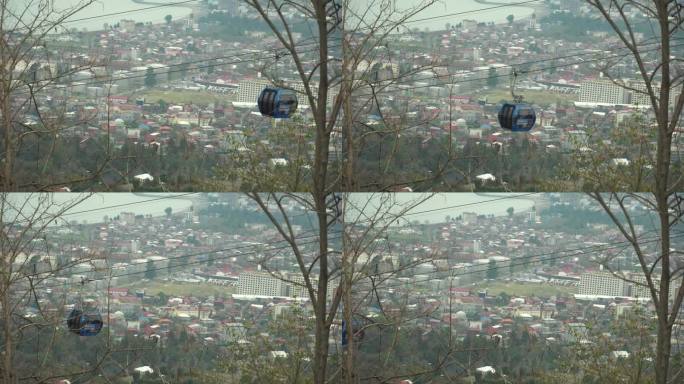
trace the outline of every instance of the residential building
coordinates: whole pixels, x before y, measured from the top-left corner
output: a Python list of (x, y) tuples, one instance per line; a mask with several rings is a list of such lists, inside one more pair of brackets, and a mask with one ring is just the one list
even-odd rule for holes
[[(239, 275), (237, 289), (237, 293), (241, 295), (272, 296), (299, 298), (309, 299), (309, 294), (304, 282), (304, 278), (298, 273), (291, 273), (285, 274), (282, 278), (278, 278), (268, 273), (259, 271), (257, 272), (247, 272)], [(331, 299), (337, 285), (337, 281), (329, 281), (327, 291), (327, 300)], [(318, 280), (312, 277), (311, 282), (315, 288), (318, 284)]]
[(591, 272), (582, 274), (580, 279), (579, 292), (580, 295), (614, 296), (629, 296), (629, 286), (624, 280), (619, 278), (608, 272), (600, 272)]
[[(647, 92), (647, 88), (644, 82), (639, 80), (626, 80), (624, 86), (616, 84), (610, 80), (603, 79), (593, 80), (583, 81), (580, 86), (579, 98), (578, 102), (617, 104), (629, 104), (643, 106), (651, 106), (651, 101)], [(670, 107), (674, 107), (678, 96), (681, 92), (681, 85), (670, 90)], [(660, 91), (660, 85), (654, 84), (653, 89), (657, 95)]]
[(616, 104), (628, 104), (628, 95), (624, 87), (618, 85), (609, 80), (590, 80), (581, 82), (579, 94), (579, 102)]
[[(644, 276), (642, 273), (632, 273), (629, 278), (634, 283), (630, 283), (630, 296), (638, 298), (651, 298), (651, 294)], [(670, 298), (674, 298), (676, 292), (678, 288), (681, 284), (681, 279), (677, 279), (670, 284), (669, 294)], [(654, 284), (658, 287), (660, 283), (660, 279), (653, 279)]]
[[(303, 276), (299, 273), (290, 273), (287, 278), (290, 282), (287, 283), (287, 296), (294, 298), (309, 298), (309, 294), (307, 289), (305, 285)], [(337, 281), (329, 281), (327, 285), (327, 299), (331, 300), (337, 286)], [(312, 277), (311, 282), (315, 288), (318, 286), (318, 279)]]
[(283, 280), (276, 278), (268, 273), (264, 272), (246, 272), (239, 275), (237, 290), (240, 295), (273, 296), (287, 296), (287, 285)]
[[(627, 274), (624, 279), (616, 276), (608, 272), (592, 272), (581, 275), (579, 290), (580, 295), (620, 296), (644, 299), (651, 299), (651, 294), (644, 276), (641, 272)], [(677, 288), (681, 284), (681, 280), (676, 280), (670, 287), (670, 297), (674, 297)], [(654, 279), (654, 284), (659, 285), (659, 279)]]
[[(638, 90), (636, 91), (633, 90), (629, 91), (629, 96), (630, 98), (629, 103), (634, 105), (645, 106), (651, 106), (651, 101), (650, 97), (647, 93), (647, 88), (645, 82), (641, 81), (631, 81), (627, 83), (629, 87)], [(670, 108), (674, 107), (677, 100), (678, 95), (681, 94), (681, 85), (670, 89), (670, 93), (669, 97), (670, 101)], [(653, 85), (653, 90), (658, 96), (660, 93), (660, 85)]]
[[(238, 83), (237, 102), (244, 103), (251, 103), (256, 106), (259, 95), (264, 88), (273, 86), (270, 81), (263, 79), (258, 79), (254, 80), (243, 80)], [(298, 105), (301, 107), (308, 107), (309, 104), (307, 99), (304, 95), (305, 88), (302, 82), (292, 82), (287, 85), (298, 92)], [(334, 88), (329, 91), (328, 98), (328, 105), (332, 105), (338, 90)], [(317, 87), (314, 90), (314, 95), (317, 96)]]

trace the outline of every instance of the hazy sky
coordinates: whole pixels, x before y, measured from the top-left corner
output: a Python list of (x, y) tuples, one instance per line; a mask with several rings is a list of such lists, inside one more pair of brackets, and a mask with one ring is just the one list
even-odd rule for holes
[[(458, 15), (443, 17), (432, 20), (406, 23), (406, 27), (423, 29), (427, 27), (431, 30), (441, 30), (447, 22), (454, 25), (465, 19), (472, 19), (480, 21), (504, 22), (507, 16), (513, 14), (517, 19), (533, 14), (533, 9), (528, 7), (516, 6), (491, 9), (485, 9), (497, 6), (493, 4), (481, 4), (471, 0), (439, 0), (428, 8), (419, 13), (414, 19), (430, 18), (455, 13), (466, 13)], [(97, 17), (106, 14), (148, 8), (150, 4), (137, 4), (130, 0), (105, 1), (100, 0), (89, 6), (73, 17), (76, 19), (96, 17), (93, 19), (69, 23), (67, 27), (86, 28), (91, 31), (101, 29), (104, 23), (114, 24), (122, 19), (133, 19), (137, 21), (159, 23), (163, 22), (165, 15), (170, 14), (175, 18), (181, 18), (192, 12), (190, 8), (181, 6), (165, 7), (106, 17)], [(367, 10), (369, 4), (382, 4), (377, 0), (352, 0), (352, 9), (355, 13), (360, 14)], [(406, 10), (423, 2), (425, 0), (396, 0), (397, 10)], [(56, 7), (62, 9), (80, 3), (82, 0), (54, 0)], [(25, 7), (26, 0), (15, 0), (21, 10)], [(497, 3), (511, 2), (515, 3), (521, 0), (496, 0)], [(170, 3), (176, 2), (180, 0), (158, 0), (159, 3)]]
[(357, 215), (354, 210), (363, 209), (366, 216), (370, 215), (377, 211), (380, 204), (384, 201), (381, 209), (392, 213), (398, 213), (414, 204), (415, 207), (407, 211), (400, 223), (417, 220), (422, 223), (426, 221), (433, 223), (443, 222), (446, 215), (456, 217), (465, 212), (471, 212), (487, 215), (505, 215), (508, 208), (513, 207), (516, 212), (529, 211), (534, 205), (534, 198), (540, 194), (505, 193), (489, 194), (461, 193), (442, 193), (436, 194), (414, 193), (393, 193), (390, 200), (384, 200), (387, 194), (357, 193), (351, 195), (348, 211), (347, 221), (353, 220)]
[[(41, 213), (47, 207), (51, 205), (47, 212), (55, 213), (77, 202), (79, 202), (62, 217), (68, 221), (75, 220), (79, 222), (87, 221), (89, 223), (101, 222), (104, 216), (113, 217), (123, 212), (132, 212), (145, 215), (150, 214), (156, 216), (164, 214), (164, 208), (171, 207), (176, 212), (188, 209), (193, 203), (190, 199), (194, 195), (173, 193), (147, 193), (143, 194), (123, 193), (99, 193), (90, 195), (77, 193), (52, 193), (49, 197), (49, 202), (42, 202), (40, 209)], [(21, 207), (28, 198), (28, 204), (24, 205), (22, 211), (24, 215), (28, 215), (34, 211), (38, 202), (45, 198), (45, 194), (10, 193), (8, 201), (16, 207)]]
[[(472, 0), (440, 0), (430, 6), (416, 15), (410, 20), (418, 20), (428, 18), (439, 18), (422, 21), (409, 21), (405, 26), (411, 29), (418, 28), (422, 30), (427, 27), (431, 30), (440, 30), (444, 29), (446, 22), (455, 25), (464, 20), (469, 19), (486, 22), (505, 22), (507, 16), (513, 14), (516, 20), (530, 15), (534, 12), (533, 8), (518, 6), (505, 7), (490, 9), (486, 9), (498, 6), (495, 4), (482, 4)], [(425, 0), (396, 0), (397, 9), (401, 11), (406, 11), (421, 4), (425, 4)], [(352, 9), (356, 14), (360, 14), (368, 8), (369, 0), (352, 0)], [(522, 0), (496, 0), (496, 3), (516, 3)], [(375, 4), (380, 4), (385, 3), (376, 0)], [(457, 15), (445, 16), (457, 13)]]

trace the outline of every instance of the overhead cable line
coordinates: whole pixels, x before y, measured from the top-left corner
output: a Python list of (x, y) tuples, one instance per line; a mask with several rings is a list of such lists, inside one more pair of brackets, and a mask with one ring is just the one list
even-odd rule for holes
[[(185, 0), (172, 3), (167, 3), (151, 6), (123, 11), (114, 12), (74, 19), (69, 20), (69, 19), (62, 21), (62, 24), (66, 24), (97, 19), (107, 17), (134, 13), (141, 12), (154, 9), (170, 7), (182, 5), (190, 3), (198, 2), (200, 0)], [(17, 28), (13, 31), (18, 31), (31, 29), (27, 27), (20, 27), (22, 28)], [(68, 9), (64, 9), (61, 11), (71, 11)]]
[[(195, 253), (176, 256), (166, 259), (169, 260), (178, 259), (195, 256), (222, 252), (230, 250), (237, 250), (246, 248), (263, 246), (277, 243), (286, 242), (284, 239), (272, 242), (254, 245), (250, 245), (239, 247), (232, 247), (199, 252), (195, 254)], [(406, 213), (411, 215), (437, 211), (443, 209), (450, 209), (489, 203), (493, 201), (498, 201), (502, 200), (519, 198), (521, 196), (532, 195), (537, 193), (527, 193), (525, 194), (509, 196), (500, 198), (490, 199), (478, 202), (466, 203), (437, 209), (433, 209), (410, 213)], [(309, 238), (313, 237), (317, 237), (317, 235), (312, 236), (300, 236), (296, 238), (296, 240)], [(105, 209), (122, 206), (122, 204), (102, 208), (100, 209)], [(342, 231), (335, 231), (329, 233), (337, 234), (342, 233)], [(313, 231), (308, 231), (305, 233), (310, 233)], [(64, 277), (63, 275), (58, 277)]]
[[(66, 83), (52, 83), (48, 85), (52, 90), (61, 86), (71, 88), (77, 86), (100, 85), (110, 84), (126, 80), (142, 78), (146, 77), (148, 73), (144, 73), (140, 75), (125, 76), (109, 79), (86, 81), (88, 82), (73, 81)], [(547, 70), (601, 61), (609, 58), (628, 57), (629, 53), (621, 56), (617, 54), (613, 54), (601, 57), (595, 59), (585, 60), (528, 70), (524, 73), (543, 72)], [(454, 80), (450, 82), (441, 82), (433, 85), (409, 87), (385, 92), (393, 92), (430, 87), (441, 85), (457, 84), (494, 78), (510, 77), (510, 74), (492, 76), (467, 79)], [(489, 71), (489, 68), (485, 69), (466, 71), (453, 74), (439, 75), (416, 79), (411, 79), (412, 82), (462, 76)], [(391, 83), (383, 86), (385, 87), (401, 85), (401, 83), (396, 83), (397, 80), (410, 77), (415, 75), (415, 73), (409, 73), (392, 78), (369, 83), (368, 86), (374, 86), (378, 85), (382, 87), (384, 83)], [(250, 60), (240, 60), (232, 62), (225, 62), (213, 64), (199, 65), (195, 69), (202, 69), (233, 64), (255, 62), (265, 60), (271, 58), (271, 56)], [(511, 67), (527, 65), (551, 61), (556, 61), (558, 58), (550, 58), (512, 64)], [(596, 51), (558, 57), (561, 58), (566, 58), (589, 55), (597, 55)], [(187, 69), (181, 68), (179, 69), (166, 71), (154, 74), (159, 75), (175, 73), (186, 71)], [(188, 62), (168, 65), (165, 68), (185, 66)], [(13, 92), (14, 95), (24, 94), (29, 95), (32, 91), (22, 91), (18, 92)], [(660, 46), (653, 49), (644, 50), (641, 52), (651, 52), (660, 51)], [(211, 61), (221, 59), (217, 57), (218, 58), (198, 60), (192, 63), (203, 61)], [(673, 48), (684, 46), (684, 44), (672, 45)], [(131, 72), (147, 72), (147, 68), (145, 70), (133, 71)], [(372, 94), (361, 94), (358, 96), (372, 96)], [(627, 50), (626, 46), (618, 49)], [(251, 53), (241, 55), (251, 55)], [(648, 43), (649, 45), (657, 43)]]
[[(449, 82), (440, 82), (430, 85), (426, 85), (407, 87), (389, 90), (384, 90), (381, 92), (390, 93), (400, 92), (439, 86), (445, 86), (485, 80), (492, 78), (509, 78), (511, 74), (506, 74), (500, 75), (467, 79), (454, 80)], [(589, 63), (602, 61), (609, 58), (627, 57), (631, 53), (627, 53), (623, 55), (615, 54), (615, 55), (569, 63), (550, 66), (525, 71), (524, 74), (545, 72), (550, 69), (555, 69), (568, 67), (576, 65), (581, 65)], [(430, 78), (430, 79), (452, 77), (458, 76), (460, 74), (449, 74), (447, 75), (438, 75)], [(659, 47), (658, 48), (641, 51), (644, 52), (653, 52), (662, 50)], [(361, 93), (354, 96), (371, 96), (375, 93)], [(684, 46), (684, 44), (680, 44), (672, 47)], [(392, 86), (397, 86), (397, 84), (389, 84)]]
[[(214, 254), (248, 248), (255, 248), (280, 243), (288, 243), (280, 247), (275, 247), (247, 252), (235, 252), (228, 255), (221, 255), (204, 260), (199, 260), (161, 267), (151, 268), (140, 271), (135, 271), (118, 274), (114, 274), (99, 278), (87, 279), (91, 281), (106, 280), (112, 278), (130, 276), (155, 271), (168, 270), (186, 267), (190, 265), (206, 264), (206, 263), (225, 259), (238, 256), (253, 255), (263, 252), (268, 252), (289, 249), (292, 247), (286, 240), (280, 240), (269, 243), (253, 244), (245, 246), (230, 247), (180, 255), (167, 258), (163, 261), (170, 261), (198, 256)], [(91, 272), (103, 272), (95, 270), (81, 273), (74, 273), (62, 275), (55, 275), (45, 277), (50, 279), (59, 278), (68, 278), (82, 275)], [(312, 238), (317, 240), (297, 244), (302, 245), (319, 244), (318, 235), (311, 236), (301, 236), (296, 238), (296, 240)], [(24, 275), (20, 277), (33, 277), (45, 274), (50, 275), (52, 272), (44, 272)], [(41, 288), (61, 287), (64, 284), (55, 284), (53, 285), (40, 285)], [(147, 259), (145, 262), (135, 263), (128, 263), (127, 266), (136, 266), (148, 263)], [(111, 271), (118, 269), (114, 267), (109, 267), (104, 270)], [(342, 236), (327, 237), (334, 240)], [(331, 232), (334, 234), (338, 234), (342, 232)], [(87, 261), (95, 261), (95, 259)]]
[[(514, 259), (510, 259), (511, 263), (503, 265), (492, 267), (488, 265), (483, 265), (483, 269), (474, 269), (456, 273), (432, 272), (433, 277), (411, 281), (411, 285), (432, 280), (441, 274), (443, 278), (464, 276), (482, 273), (486, 273), (488, 270), (495, 269), (495, 270), (513, 267), (563, 259), (570, 257), (585, 255), (592, 251), (603, 251), (628, 247), (632, 244), (627, 239), (623, 241), (601, 245), (562, 250), (532, 255), (518, 257)], [(640, 245), (659, 242), (662, 240), (658, 237), (645, 240), (638, 240)], [(407, 284), (392, 284), (388, 285), (383, 285), (384, 288), (388, 288), (405, 286)], [(669, 238), (684, 238), (684, 233), (679, 233)], [(564, 254), (569, 252), (575, 252), (571, 254)], [(539, 258), (539, 260), (532, 260), (535, 258)]]
[[(87, 200), (98, 195), (97, 193), (85, 194), (90, 196), (84, 197), (82, 202), (74, 202), (80, 198), (79, 196), (70, 202), (66, 202), (58, 204), (56, 203), (51, 203), (51, 205), (60, 206), (67, 205), (74, 203), (74, 206), (61, 213), (55, 213), (56, 217), (54, 219), (64, 216), (76, 215), (110, 209), (123, 207), (170, 199), (176, 199), (192, 195), (198, 194), (201, 192), (189, 192), (187, 193), (171, 193), (165, 196), (127, 203), (116, 204), (108, 206), (94, 208), (77, 211), (72, 211), (73, 208)], [(23, 209), (16, 208), (14, 205), (9, 203), (7, 197), (3, 197), (6, 203), (10, 205), (11, 209), (16, 210), (17, 216), (22, 215)], [(17, 220), (11, 222), (14, 224), (21, 224), (32, 221), (29, 218), (24, 220)], [(38, 202), (39, 206), (43, 204), (42, 202)], [(10, 197), (13, 193), (9, 193)], [(136, 195), (133, 192), (132, 195)]]
[[(407, 20), (405, 23), (417, 22), (446, 17), (471, 13), (475, 13), (489, 10), (524, 4), (532, 2), (537, 2), (541, 0), (532, 0), (523, 2), (482, 8), (469, 11), (465, 11), (444, 15), (430, 17), (414, 20)], [(207, 59), (199, 59), (195, 61), (191, 61), (182, 63), (168, 65), (165, 67), (181, 66), (201, 62), (212, 61), (227, 58), (233, 58), (243, 56), (251, 55), (254, 53), (245, 53), (240, 55), (226, 56), (219, 56)], [(210, 65), (202, 66), (199, 68), (210, 68), (216, 66), (227, 65), (239, 63), (243, 63), (253, 61), (259, 61), (271, 58), (273, 56), (269, 55), (269, 56), (255, 60), (248, 60), (229, 63), (218, 63), (215, 65)], [(99, 80), (89, 84), (100, 84), (123, 80), (131, 78), (139, 78), (134, 76), (132, 77), (122, 77), (117, 79), (105, 80)], [(283, 48), (280, 48), (279, 56), (291, 56), (290, 52)], [(305, 44), (298, 43), (297, 47), (308, 45), (317, 45), (316, 40), (311, 43)], [(342, 47), (342, 44), (338, 45), (330, 45), (330, 48), (337, 48)], [(374, 29), (371, 27), (357, 29), (359, 30), (368, 29)], [(303, 41), (315, 39), (315, 37), (308, 38)], [(297, 54), (306, 53), (308, 51), (304, 51)], [(318, 50), (311, 50), (310, 52), (315, 52)], [(161, 72), (164, 73), (175, 73), (173, 72)], [(51, 81), (55, 79), (47, 79)], [(87, 85), (90, 83), (86, 83), (83, 85)]]

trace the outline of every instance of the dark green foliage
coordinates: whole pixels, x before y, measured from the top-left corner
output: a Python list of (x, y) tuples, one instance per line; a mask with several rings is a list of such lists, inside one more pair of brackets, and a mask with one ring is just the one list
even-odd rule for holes
[(498, 84), (498, 77), (497, 73), (496, 68), (492, 67), (490, 67), (488, 71), (487, 86), (491, 88), (495, 88)]
[(144, 83), (146, 87), (150, 88), (154, 87), (157, 83), (156, 74), (154, 73), (154, 69), (150, 67), (148, 67), (145, 74)]
[[(201, 27), (201, 34), (205, 36), (223, 39), (238, 40), (245, 37), (246, 32), (250, 31), (272, 33), (269, 27), (261, 18), (255, 19), (237, 16), (233, 16), (227, 13), (215, 12), (199, 19)], [(316, 29), (308, 20), (290, 24), (291, 31), (302, 33), (305, 39), (311, 37), (311, 31)]]
[(165, 101), (161, 99), (158, 101), (159, 107), (159, 112), (162, 113), (166, 113), (168, 109), (168, 103)]
[(496, 279), (498, 276), (498, 271), (495, 260), (490, 260), (488, 265), (487, 274), (487, 278), (490, 279)]
[(503, 154), (485, 140), (467, 139), (454, 143), (450, 155), (449, 150), (449, 136), (445, 134), (427, 140), (422, 136), (403, 134), (398, 138), (393, 135), (367, 136), (360, 147), (357, 160), (356, 175), (362, 188), (375, 190), (384, 188), (388, 185), (400, 185), (407, 183), (415, 190), (426, 190), (471, 191), (469, 183), (473, 183), (476, 189), (482, 191), (502, 192), (506, 189), (499, 183), (475, 184), (475, 177), (480, 174), (491, 173), (507, 182), (509, 188), (518, 191), (533, 190), (558, 172), (562, 154), (548, 152), (526, 139), (515, 138), (508, 143)]
[(146, 264), (145, 278), (149, 279), (153, 279), (156, 277), (157, 273), (156, 268), (152, 260), (148, 260)]
[[(602, 20), (598, 21), (594, 18), (573, 13), (566, 13), (561, 12), (557, 13), (551, 13), (540, 20), (544, 25), (544, 34), (545, 38), (567, 38), (567, 36), (573, 36), (581, 40), (584, 35), (586, 40), (594, 38), (586, 34), (591, 31), (603, 32), (607, 32), (611, 35), (614, 33), (610, 25)], [(650, 27), (650, 23), (646, 22), (633, 22), (630, 26), (633, 32), (643, 33), (645, 39), (651, 38), (654, 32)], [(619, 20), (616, 21), (620, 28), (624, 28), (624, 23)]]

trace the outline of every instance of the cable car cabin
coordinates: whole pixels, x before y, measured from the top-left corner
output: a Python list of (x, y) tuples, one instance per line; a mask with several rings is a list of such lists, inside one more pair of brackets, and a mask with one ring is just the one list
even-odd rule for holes
[(289, 118), (293, 115), (297, 108), (298, 102), (297, 97), (294, 91), (277, 88), (264, 88), (260, 94), (258, 100), (259, 111), (264, 116), (268, 116), (274, 118)]
[(536, 120), (536, 115), (534, 109), (530, 106), (526, 104), (512, 104), (506, 103), (500, 108), (498, 115), (498, 120), (502, 128), (513, 131), (520, 132), (525, 132), (530, 130), (534, 127)]
[(73, 309), (70, 314), (67, 320), (67, 324), (70, 331), (81, 336), (95, 336), (100, 332), (103, 326), (103, 322), (100, 313), (96, 311), (90, 311), (84, 312), (78, 309)]
[[(353, 334), (352, 336), (354, 341), (362, 341), (365, 335), (362, 324), (359, 320), (353, 319), (352, 322), (352, 328), (351, 330)], [(347, 328), (346, 320), (342, 320), (342, 346), (348, 345), (349, 338), (349, 331)]]

